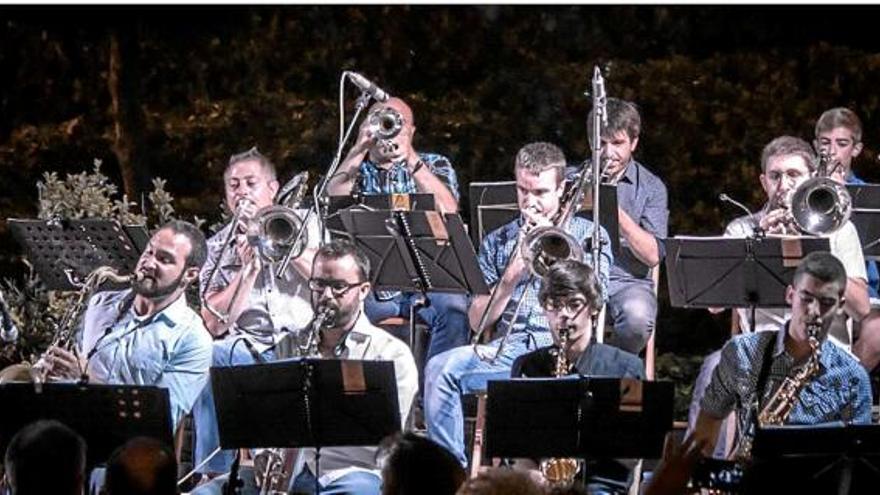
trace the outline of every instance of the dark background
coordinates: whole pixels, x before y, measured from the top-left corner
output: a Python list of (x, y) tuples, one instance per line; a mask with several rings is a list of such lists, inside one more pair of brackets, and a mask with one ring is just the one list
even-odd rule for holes
[[(256, 145), (277, 162), (284, 180), (305, 166), (318, 175), (329, 166), (338, 136), (338, 80), (342, 70), (357, 70), (410, 103), (416, 113), (417, 148), (449, 155), (459, 172), (465, 216), (469, 181), (509, 179), (514, 152), (527, 141), (546, 140), (559, 144), (572, 162), (587, 158), (585, 119), (591, 103), (584, 95), (594, 64), (603, 68), (608, 94), (637, 102), (643, 115), (643, 130), (637, 157), (666, 181), (670, 194), (670, 234), (716, 234), (739, 212), (716, 201), (720, 191), (758, 208), (763, 197), (757, 179), (761, 147), (777, 135), (792, 134), (811, 140), (814, 121), (827, 107), (849, 106), (863, 118), (865, 150), (854, 166), (863, 179), (877, 180), (880, 69), (874, 7), (780, 6), (745, 5), (726, 7), (694, 6), (521, 6), (191, 7), (187, 6), (89, 7), (0, 7), (0, 217), (34, 216), (37, 206), (36, 181), (48, 170), (62, 174), (91, 170), (94, 158), (103, 160), (103, 171), (139, 204), (153, 177), (163, 177), (181, 216), (197, 215), (211, 223), (219, 220), (220, 174), (229, 155)], [(727, 331), (727, 317), (670, 308), (662, 284), (658, 347), (684, 355), (701, 353), (722, 343)], [(21, 277), (20, 250), (0, 221), (0, 275)], [(346, 100), (350, 111), (356, 92), (349, 87)]]

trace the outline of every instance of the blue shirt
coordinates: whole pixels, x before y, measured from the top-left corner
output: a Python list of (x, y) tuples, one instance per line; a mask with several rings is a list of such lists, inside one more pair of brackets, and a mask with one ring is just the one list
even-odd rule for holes
[(154, 385), (168, 389), (171, 403), (171, 418), (175, 425), (189, 411), (208, 380), (208, 375), (212, 357), (212, 340), (199, 315), (188, 307), (183, 295), (156, 315), (145, 318), (137, 315), (132, 307), (133, 295), (132, 290), (100, 292), (91, 298), (83, 317), (81, 351), (84, 355), (93, 354), (87, 363), (90, 374), (100, 381), (111, 384)]
[[(537, 298), (541, 282), (540, 277), (529, 277), (524, 275), (515, 288), (508, 303), (496, 325), (497, 335), (502, 335), (506, 332), (519, 298), (525, 297), (512, 330), (514, 332), (529, 332), (538, 347), (552, 345), (548, 322)], [(522, 218), (520, 217), (490, 232), (481, 243), (478, 261), (487, 284), (491, 287), (499, 281), (513, 253), (522, 225)], [(608, 294), (609, 267), (613, 261), (613, 256), (605, 229), (600, 227), (600, 234), (602, 247), (598, 275), (603, 297)], [(589, 220), (574, 216), (567, 231), (583, 246), (587, 263), (591, 263), (587, 241), (591, 238), (593, 223)]]
[[(700, 405), (702, 410), (717, 418), (723, 418), (736, 408), (740, 432), (752, 432), (752, 404), (757, 393), (757, 383), (767, 345), (773, 345), (771, 366), (758, 410), (771, 398), (786, 376), (790, 375), (795, 367), (794, 359), (785, 350), (784, 341), (788, 324), (781, 331), (740, 334), (728, 341), (722, 349), (719, 364), (715, 370)], [(820, 371), (809, 380), (799, 393), (797, 402), (786, 420), (786, 424), (797, 425), (813, 425), (836, 422), (866, 424), (870, 423), (872, 395), (870, 383), (867, 373), (854, 357), (824, 338), (820, 345)]]
[[(654, 236), (657, 240), (660, 259), (664, 259), (665, 253), (664, 241), (668, 234), (668, 218), (669, 214), (667, 189), (662, 180), (633, 158), (617, 183), (617, 192), (618, 206), (630, 216), (636, 224)], [(612, 284), (638, 279), (650, 280), (650, 268), (641, 262), (632, 252), (627, 241), (621, 235), (621, 249), (611, 269), (610, 279)]]
[[(880, 272), (875, 261), (873, 260), (866, 260), (867, 287), (869, 297), (874, 298), (880, 298)], [(846, 184), (851, 185), (866, 185), (867, 183), (850, 171), (846, 178)]]
[[(358, 185), (360, 193), (369, 195), (376, 194), (390, 194), (394, 193), (409, 194), (433, 191), (419, 191), (417, 185), (408, 168), (405, 161), (396, 162), (387, 170), (381, 168), (367, 158), (361, 164), (359, 168), (359, 180)], [(460, 198), (459, 187), (456, 173), (449, 159), (439, 154), (427, 153), (419, 153), (419, 157), (435, 176), (445, 184), (457, 200)]]

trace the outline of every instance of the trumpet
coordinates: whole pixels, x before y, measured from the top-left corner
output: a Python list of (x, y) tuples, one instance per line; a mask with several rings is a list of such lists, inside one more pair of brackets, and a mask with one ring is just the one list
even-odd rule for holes
[(381, 140), (388, 140), (392, 139), (398, 135), (402, 129), (405, 121), (402, 115), (396, 110), (390, 107), (386, 107), (370, 114), (368, 118), (368, 128), (373, 136)]

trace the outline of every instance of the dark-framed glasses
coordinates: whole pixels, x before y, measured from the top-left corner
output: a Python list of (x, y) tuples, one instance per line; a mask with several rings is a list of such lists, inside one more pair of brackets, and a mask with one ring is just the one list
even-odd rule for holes
[(322, 293), (329, 287), (333, 295), (337, 297), (341, 297), (351, 289), (361, 285), (365, 282), (357, 282), (351, 283), (341, 280), (330, 280), (315, 278), (311, 278), (308, 283), (309, 289), (315, 292)]
[(556, 299), (551, 298), (544, 301), (542, 304), (543, 309), (548, 312), (560, 312), (567, 309), (571, 313), (576, 314), (583, 310), (587, 305), (587, 301), (583, 298), (575, 297), (576, 298)]

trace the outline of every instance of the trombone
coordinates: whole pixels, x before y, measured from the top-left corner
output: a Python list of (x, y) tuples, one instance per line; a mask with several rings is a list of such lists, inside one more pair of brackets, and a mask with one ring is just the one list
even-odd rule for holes
[[(496, 301), (497, 291), (493, 290), (479, 321), (472, 343), (473, 352), (481, 359), (493, 363), (502, 352), (507, 339), (519, 315), (526, 292), (536, 276), (542, 278), (553, 263), (566, 259), (584, 261), (585, 254), (579, 242), (568, 231), (571, 220), (584, 200), (587, 187), (592, 184), (593, 204), (598, 205), (601, 166), (601, 137), (602, 125), (608, 125), (605, 108), (606, 97), (603, 79), (599, 68), (595, 66), (592, 82), (593, 90), (594, 118), (591, 169), (589, 174), (585, 166), (579, 175), (576, 185), (567, 190), (560, 203), (560, 208), (553, 220), (554, 226), (531, 228), (514, 247), (508, 264), (512, 262), (517, 253), (521, 254), (529, 270), (529, 274), (522, 293), (517, 301), (507, 329), (495, 353), (491, 357), (483, 356), (478, 347), (483, 337), (490, 310)], [(598, 273), (601, 251), (599, 208), (593, 207), (591, 253), (593, 266)]]
[[(296, 211), (306, 192), (308, 183), (308, 172), (304, 171), (298, 174), (285, 185), (284, 189), (279, 195), (279, 203), (264, 207), (257, 211), (253, 218), (247, 219), (248, 225), (246, 235), (248, 243), (256, 248), (261, 259), (274, 267), (276, 263), (292, 260), (300, 256), (304, 251), (308, 243), (308, 232), (304, 221)], [(238, 225), (242, 220), (243, 208), (248, 200), (243, 198), (238, 204), (230, 223), (231, 227), (224, 240), (217, 261), (209, 272), (206, 285), (200, 295), (202, 305), (224, 325), (229, 324), (229, 312), (239, 297), (239, 286), (233, 294), (230, 304), (224, 313), (213, 307), (207, 300), (207, 292), (228, 249), (234, 245), (238, 231)], [(283, 276), (284, 270), (279, 270), (275, 276)]]

